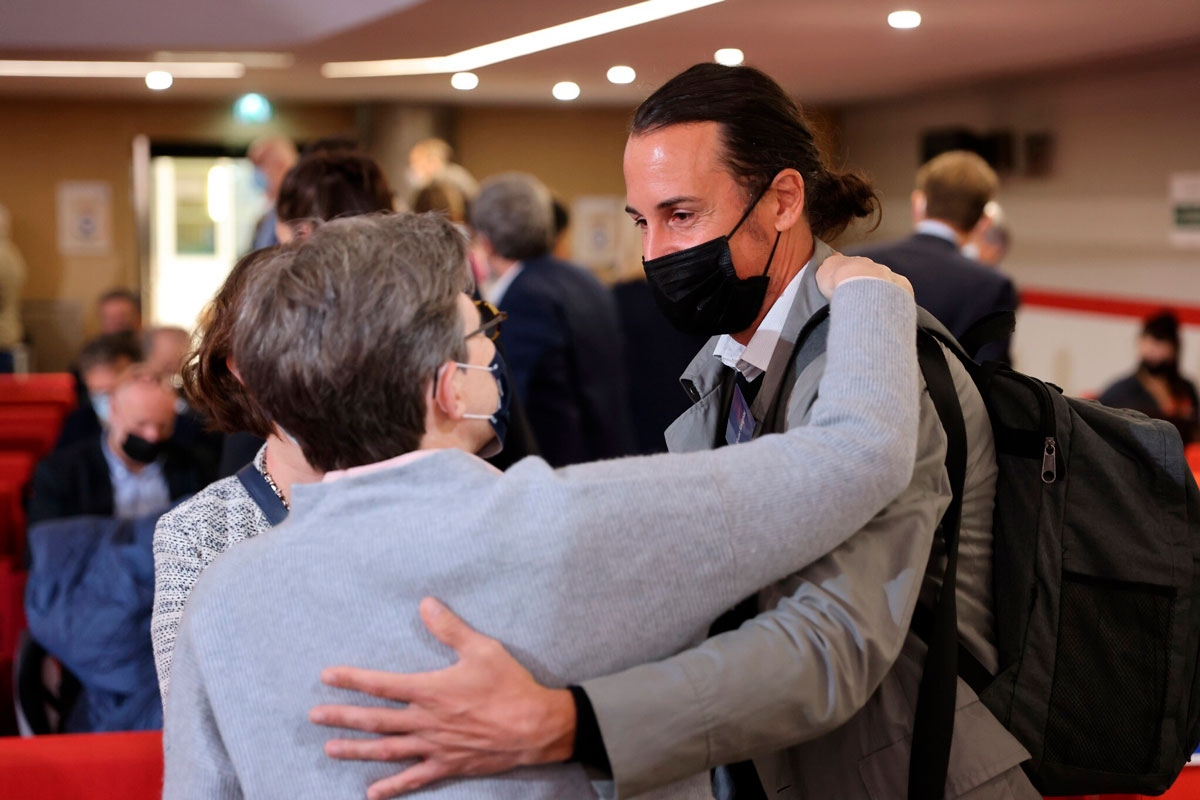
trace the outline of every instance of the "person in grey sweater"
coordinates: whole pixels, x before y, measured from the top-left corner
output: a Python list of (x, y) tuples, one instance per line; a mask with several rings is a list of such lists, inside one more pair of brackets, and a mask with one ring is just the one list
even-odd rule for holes
[[(413, 614), (421, 598), (434, 595), (509, 648), (542, 683), (562, 686), (669, 655), (703, 639), (712, 621), (737, 600), (823, 556), (855, 532), (908, 484), (915, 455), (918, 402), (914, 305), (906, 282), (867, 260), (830, 257), (817, 274), (822, 292), (833, 295), (827, 365), (810, 425), (725, 450), (615, 460), (553, 470), (541, 459), (527, 458), (502, 475), (472, 454), (503, 435), (503, 399), (491, 333), (463, 289), (466, 258), (464, 239), (440, 216), (402, 214), (337, 220), (265, 261), (244, 291), (234, 332), (234, 357), (250, 394), (326, 476), (323, 483), (293, 486), (291, 516), (281, 525), (233, 548), (204, 571), (187, 604), (176, 641), (171, 692), (166, 704), (164, 798), (360, 796), (362, 787), (395, 771), (388, 763), (332, 761), (323, 755), (324, 732), (307, 720), (310, 706), (351, 700), (350, 693), (320, 684), (322, 666), (341, 662), (409, 672), (444, 667), (452, 658)], [(448, 798), (575, 798), (602, 794), (579, 765), (524, 768), (495, 778), (437, 783), (420, 794)], [(710, 797), (707, 774), (662, 787), (655, 797)]]

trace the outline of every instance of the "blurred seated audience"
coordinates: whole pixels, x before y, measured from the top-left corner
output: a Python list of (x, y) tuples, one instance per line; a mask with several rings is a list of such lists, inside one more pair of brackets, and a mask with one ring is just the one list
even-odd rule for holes
[(1200, 441), (1200, 400), (1193, 382), (1183, 377), (1179, 369), (1180, 343), (1180, 324), (1175, 312), (1163, 310), (1147, 318), (1137, 342), (1138, 365), (1134, 373), (1115, 382), (1100, 395), (1099, 401), (1107, 406), (1137, 410), (1151, 417), (1168, 421), (1177, 427), (1185, 445)]
[(171, 441), (176, 422), (176, 393), (162, 378), (137, 364), (126, 371), (112, 390), (107, 428), (69, 446), (54, 451), (37, 466), (33, 479), (28, 516), (29, 525), (44, 520), (87, 515), (130, 518), (163, 511), (178, 498), (195, 492), (213, 479), (212, 465), (196, 453)]
[(256, 185), (264, 194), (268, 207), (256, 224), (251, 249), (259, 249), (277, 244), (277, 221), (276, 210), (278, 194), (284, 177), (298, 160), (298, 154), (295, 145), (289, 138), (278, 135), (267, 135), (252, 142), (247, 151), (247, 156), (254, 168), (254, 177)]
[(503, 337), (504, 354), (543, 457), (555, 467), (626, 455), (634, 451), (623, 360), (623, 343), (613, 294), (584, 268), (549, 256), (554, 234), (552, 203), (548, 189), (530, 174), (508, 173), (485, 180), (470, 209), (471, 225), (477, 240), (476, 249), (494, 282), (483, 291), (486, 298), (509, 317)]
[[(864, 256), (887, 266), (909, 279), (913, 287), (917, 303), (929, 311), (958, 338), (983, 317), (998, 311), (1015, 311), (1019, 301), (1013, 282), (995, 269), (988, 268), (959, 252), (983, 215), (987, 203), (993, 199), (998, 187), (998, 177), (984, 159), (974, 153), (962, 150), (946, 152), (934, 158), (920, 168), (911, 200), (915, 232), (905, 240), (853, 249), (854, 254)], [(980, 350), (979, 359), (1011, 362), (1009, 339), (988, 344)]]
[[(26, 593), (25, 611), (32, 639), (22, 647), (17, 699), (34, 732), (73, 733), (156, 729), (162, 726), (162, 706), (154, 673), (154, 660), (148, 636), (154, 585), (154, 565), (151, 542), (159, 512), (129, 519), (89, 516), (40, 523), (30, 530), (28, 542), (32, 558)], [(44, 718), (44, 701), (47, 696), (66, 695), (59, 721)], [(47, 655), (57, 660), (63, 671), (53, 674)], [(63, 690), (71, 682), (78, 682), (78, 694)]]
[(141, 333), (142, 325), (141, 300), (137, 293), (124, 288), (114, 288), (104, 293), (97, 302), (97, 316), (100, 334), (112, 334), (126, 332), (136, 335)]
[(1007, 255), (1011, 245), (1011, 233), (1002, 208), (997, 201), (991, 200), (986, 204), (983, 216), (972, 231), (966, 243), (962, 248), (963, 254), (986, 266), (998, 267)]
[(11, 237), (11, 220), (6, 206), (0, 205), (0, 374), (11, 373), (14, 368), (14, 350), (23, 341), (23, 329), (21, 317), (21, 292), (26, 276), (26, 265)]
[(462, 166), (453, 162), (453, 149), (446, 141), (436, 138), (427, 138), (416, 143), (409, 151), (409, 161), (408, 178), (411, 190), (415, 193), (435, 180), (450, 184), (456, 188), (469, 203), (479, 191), (479, 184), (471, 174)]
[(253, 251), (238, 262), (201, 316), (195, 350), (188, 354), (182, 373), (184, 392), (191, 406), (215, 429), (228, 433), (243, 432), (265, 442), (236, 474), (214, 482), (160, 518), (153, 540), (153, 615), (149, 623), (154, 660), (162, 695), (165, 699), (169, 686), (171, 659), (179, 620), (193, 585), (212, 560), (239, 541), (261, 534), (287, 517), (292, 484), (319, 480), (322, 474), (310, 467), (297, 444), (276, 429), (250, 396), (231, 367), (231, 333), (238, 302), (248, 277), (274, 249)]
[[(280, 243), (287, 243), (310, 234), (320, 222), (336, 218), (380, 211), (392, 211), (393, 194), (384, 174), (376, 162), (364, 153), (343, 148), (316, 150), (306, 155), (281, 179), (276, 203), (277, 221), (277, 238)], [(264, 438), (246, 429), (226, 435), (220, 458), (218, 474), (223, 478), (234, 474), (253, 459), (264, 444)]]
[(127, 331), (100, 335), (85, 345), (78, 360), (79, 401), (77, 406), (66, 418), (55, 449), (61, 449), (97, 435), (108, 422), (111, 394), (121, 376), (134, 364), (141, 360), (142, 353), (136, 337)]

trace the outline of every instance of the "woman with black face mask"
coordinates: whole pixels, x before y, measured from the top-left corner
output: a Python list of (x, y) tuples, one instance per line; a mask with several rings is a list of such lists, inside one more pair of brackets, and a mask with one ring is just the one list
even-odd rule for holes
[(1134, 409), (1152, 417), (1168, 421), (1176, 426), (1185, 444), (1200, 441), (1200, 402), (1195, 385), (1180, 374), (1179, 367), (1180, 335), (1178, 318), (1173, 311), (1164, 310), (1147, 319), (1138, 342), (1139, 365), (1134, 373), (1116, 382), (1103, 392), (1099, 399), (1103, 404), (1113, 407)]

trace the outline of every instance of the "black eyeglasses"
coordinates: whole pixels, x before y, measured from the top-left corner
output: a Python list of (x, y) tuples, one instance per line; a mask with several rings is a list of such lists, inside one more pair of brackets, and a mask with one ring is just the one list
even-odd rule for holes
[(507, 313), (499, 310), (492, 304), (486, 300), (478, 299), (473, 301), (481, 316), (481, 326), (468, 334), (463, 338), (468, 339), (481, 334), (485, 335), (494, 342), (499, 338), (501, 323), (508, 318)]

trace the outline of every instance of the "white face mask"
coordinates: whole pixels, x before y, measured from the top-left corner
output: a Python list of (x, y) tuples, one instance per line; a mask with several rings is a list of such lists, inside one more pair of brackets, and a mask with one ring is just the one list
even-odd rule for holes
[(97, 393), (89, 396), (90, 402), (97, 417), (103, 427), (107, 427), (109, 422), (110, 414), (111, 398), (109, 393)]

